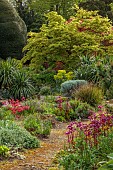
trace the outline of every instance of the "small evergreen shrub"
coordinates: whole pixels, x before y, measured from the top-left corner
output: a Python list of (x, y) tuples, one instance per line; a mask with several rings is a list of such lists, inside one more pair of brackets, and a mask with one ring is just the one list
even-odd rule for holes
[(67, 96), (73, 95), (72, 94), (72, 92), (76, 89), (77, 89), (82, 86), (88, 83), (86, 82), (88, 81), (82, 80), (68, 80), (70, 81), (65, 81), (65, 82), (61, 84), (61, 93), (62, 93)]
[(30, 115), (25, 119), (24, 124), (24, 128), (31, 133), (31, 134), (36, 135), (41, 133), (41, 122), (39, 117), (37, 116), (39, 115), (33, 114), (35, 115)]
[(65, 100), (67, 101), (63, 100), (62, 96), (61, 98), (60, 96), (58, 100), (57, 98), (57, 104), (55, 108), (54, 107), (54, 111), (53, 113), (57, 116), (57, 120), (62, 121), (69, 120), (80, 119), (78, 118), (82, 119), (86, 118), (87, 119), (89, 115), (90, 115), (93, 110), (94, 112), (94, 108), (89, 105), (89, 104), (85, 102), (85, 103), (79, 100)]
[(49, 95), (51, 94), (51, 88), (48, 86), (43, 86), (40, 90), (39, 94), (42, 95), (46, 95), (44, 96)]
[(50, 121), (48, 120), (41, 120), (39, 116), (40, 115), (35, 114), (33, 115), (31, 115), (26, 118), (24, 122), (24, 126), (26, 130), (27, 130), (33, 135), (38, 136), (43, 135), (41, 136), (46, 136), (50, 135), (51, 129), (52, 126)]
[(0, 145), (4, 145), (8, 147), (12, 147), (25, 148), (34, 148), (39, 147), (39, 142), (37, 138), (33, 136), (27, 131), (23, 128), (22, 128), (12, 121), (5, 120), (7, 121), (0, 120)]
[(98, 87), (94, 85), (90, 84), (80, 87), (78, 90), (76, 90), (73, 96), (76, 97), (76, 98), (81, 100), (82, 102), (86, 102), (92, 106), (95, 106), (102, 103), (103, 98), (103, 94), (102, 90)]
[(72, 110), (71, 108), (70, 116), (71, 120), (77, 119), (81, 118), (79, 119), (87, 119), (90, 115), (93, 110), (94, 112), (94, 108), (90, 106), (87, 102), (83, 103), (82, 101), (78, 100), (71, 100), (70, 103)]

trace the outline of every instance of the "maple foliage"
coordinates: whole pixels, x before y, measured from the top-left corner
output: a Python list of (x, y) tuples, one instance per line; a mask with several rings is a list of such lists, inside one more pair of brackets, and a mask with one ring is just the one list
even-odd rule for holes
[(65, 65), (66, 68), (72, 68), (76, 66), (79, 61), (79, 57), (82, 55), (86, 55), (95, 56), (99, 55), (101, 56), (112, 55), (113, 49), (113, 29), (112, 25), (107, 17), (103, 17), (99, 15), (98, 15), (97, 11), (87, 11), (79, 8), (75, 16), (69, 17), (71, 18), (67, 21), (61, 16), (59, 15), (55, 12), (51, 12), (47, 14), (46, 13), (47, 20), (47, 24), (45, 24), (41, 27), (41, 31), (38, 33), (34, 33), (30, 32), (28, 35), (29, 37), (27, 45), (24, 47), (24, 51), (27, 51), (26, 54), (22, 60), (23, 64), (24, 63), (29, 60), (31, 61), (31, 65), (34, 67), (40, 67), (45, 62), (53, 63), (54, 62), (62, 61)]

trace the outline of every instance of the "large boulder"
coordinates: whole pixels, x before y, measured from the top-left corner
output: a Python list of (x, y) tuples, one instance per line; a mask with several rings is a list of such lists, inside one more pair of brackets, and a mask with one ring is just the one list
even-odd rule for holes
[(8, 57), (14, 57), (20, 59), (22, 56), (22, 49), (26, 43), (27, 31), (26, 25), (25, 25), (24, 21), (20, 18), (18, 14), (11, 4), (6, 0), (0, 0), (0, 57), (6, 59)]

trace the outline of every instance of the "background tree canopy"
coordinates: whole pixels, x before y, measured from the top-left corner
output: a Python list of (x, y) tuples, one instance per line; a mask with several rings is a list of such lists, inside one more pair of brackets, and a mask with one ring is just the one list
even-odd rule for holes
[(104, 18), (99, 15), (98, 15), (96, 11), (88, 11), (81, 9), (79, 9), (76, 14), (76, 15), (72, 17), (68, 20), (67, 21), (60, 15), (59, 15), (55, 12), (51, 12), (47, 14), (46, 13), (47, 20), (47, 24), (43, 24), (43, 25), (40, 32), (38, 33), (33, 33), (31, 32), (28, 34), (29, 36), (28, 42), (24, 49), (25, 52), (26, 50), (26, 56), (21, 60), (25, 63), (26, 61), (30, 61), (32, 66), (36, 68), (40, 67), (42, 66), (44, 62), (48, 62), (51, 66), (54, 62), (58, 61), (62, 61), (64, 64), (66, 68), (71, 68), (71, 69), (77, 65), (78, 62), (79, 64), (79, 59), (81, 55), (87, 55), (87, 54), (91, 56), (102, 55), (100, 56), (109, 55), (113, 55), (113, 31), (112, 26), (108, 18)]
[(76, 11), (75, 6), (75, 4), (88, 10), (98, 10), (100, 15), (109, 17), (109, 19), (113, 20), (113, 4), (112, 0), (45, 0), (9, 0), (9, 2), (11, 2), (16, 9), (20, 16), (24, 21), (26, 24), (28, 31), (39, 32), (39, 30), (42, 25), (46, 21), (45, 18), (44, 14), (50, 12), (50, 11), (54, 11), (65, 18), (65, 19), (69, 19), (69, 17), (75, 15)]
[(93, 10), (98, 10), (100, 15), (104, 16), (104, 17), (108, 16), (108, 17), (113, 23), (113, 6), (112, 8), (113, 4), (113, 0), (86, 0), (84, 3), (83, 1), (79, 3), (79, 6), (85, 8), (83, 9), (91, 10), (95, 11)]

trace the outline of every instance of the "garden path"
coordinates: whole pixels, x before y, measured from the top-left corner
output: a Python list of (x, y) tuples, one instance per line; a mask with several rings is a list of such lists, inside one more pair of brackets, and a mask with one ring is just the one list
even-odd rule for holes
[[(58, 122), (57, 124), (56, 122), (56, 127), (53, 129), (52, 129), (50, 137), (45, 139), (41, 140), (41, 147), (36, 149), (27, 150), (25, 154), (24, 152), (25, 159), (21, 160), (17, 159), (9, 160), (1, 162), (0, 163), (0, 170), (48, 170), (51, 165), (53, 159), (55, 155), (59, 150), (63, 149), (64, 145), (65, 144), (67, 139), (65, 134), (66, 128), (68, 124), (69, 123), (64, 123)], [(51, 169), (55, 169), (56, 170), (55, 168), (51, 168)], [(22, 155), (24, 154), (22, 153), (21, 153)]]

